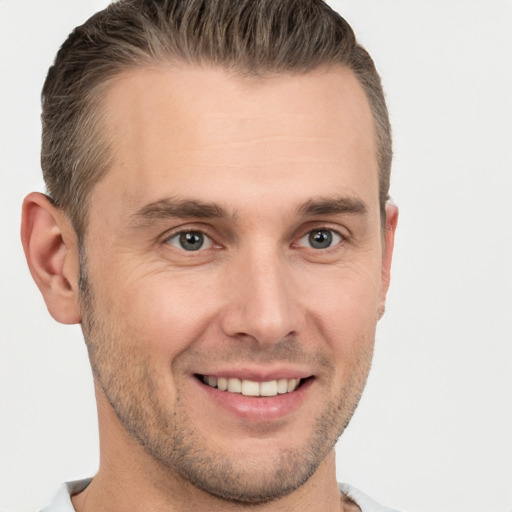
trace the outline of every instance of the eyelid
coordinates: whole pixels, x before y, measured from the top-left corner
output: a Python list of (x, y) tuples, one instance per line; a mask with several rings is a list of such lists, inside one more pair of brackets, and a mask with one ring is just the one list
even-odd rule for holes
[(297, 229), (295, 239), (301, 238), (310, 233), (314, 231), (320, 231), (322, 230), (331, 231), (338, 234), (343, 240), (348, 240), (352, 238), (352, 231), (346, 226), (338, 224), (340, 223), (333, 222), (326, 220), (321, 220), (317, 221), (308, 221), (301, 225), (299, 229)]

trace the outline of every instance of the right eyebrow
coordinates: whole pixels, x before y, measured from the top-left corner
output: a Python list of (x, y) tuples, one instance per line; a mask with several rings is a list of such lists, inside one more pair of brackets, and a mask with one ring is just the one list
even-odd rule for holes
[(204, 202), (195, 200), (183, 199), (165, 198), (150, 203), (144, 206), (130, 217), (135, 227), (147, 225), (148, 222), (154, 220), (162, 220), (180, 218), (211, 219), (209, 218), (227, 218), (228, 214), (225, 209), (216, 203)]

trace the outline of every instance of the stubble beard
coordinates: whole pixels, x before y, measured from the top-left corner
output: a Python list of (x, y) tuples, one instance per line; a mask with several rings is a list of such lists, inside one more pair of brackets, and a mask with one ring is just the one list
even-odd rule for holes
[(173, 407), (169, 407), (168, 390), (164, 389), (152, 370), (149, 355), (140, 353), (126, 344), (126, 333), (121, 334), (115, 326), (107, 325), (97, 313), (92, 289), (83, 264), (80, 280), (80, 301), (83, 331), (94, 376), (120, 422), (129, 434), (138, 441), (148, 454), (170, 472), (202, 490), (223, 500), (248, 504), (266, 503), (288, 495), (304, 484), (315, 472), (331, 450), (349, 422), (359, 402), (370, 367), (373, 343), (366, 343), (370, 348), (357, 361), (358, 368), (337, 397), (328, 402), (316, 420), (308, 443), (300, 448), (284, 449), (279, 452), (251, 459), (241, 454), (226, 454), (195, 428), (181, 399), (180, 386), (176, 386)]

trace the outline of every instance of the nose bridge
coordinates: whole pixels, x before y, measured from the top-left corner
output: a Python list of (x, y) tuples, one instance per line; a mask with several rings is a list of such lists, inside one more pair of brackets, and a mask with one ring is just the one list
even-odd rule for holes
[(228, 307), (224, 317), (224, 331), (231, 336), (254, 338), (260, 345), (273, 345), (296, 333), (300, 327), (301, 317), (293, 277), (286, 257), (275, 247), (269, 247), (262, 244), (258, 249), (250, 250), (240, 255), (234, 278), (235, 285), (228, 302)]

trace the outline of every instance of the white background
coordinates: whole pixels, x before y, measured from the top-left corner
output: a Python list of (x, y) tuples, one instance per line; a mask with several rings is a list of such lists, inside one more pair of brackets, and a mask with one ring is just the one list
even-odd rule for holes
[[(360, 407), (338, 446), (338, 479), (355, 485), (385, 504), (412, 512), (451, 512), (512, 511), (512, 2), (508, 0), (419, 1), (415, 0), (342, 0), (332, 3), (345, 16), (374, 57), (385, 83), (395, 136), (395, 155), (391, 193), (401, 212), (388, 311), (379, 328), (374, 367)], [(32, 511), (48, 503), (59, 482), (93, 475), (97, 466), (97, 428), (91, 376), (79, 327), (60, 326), (50, 318), (25, 266), (18, 234), (20, 206), (24, 194), (42, 187), (39, 163), (39, 91), (56, 50), (71, 29), (108, 2), (104, 0), (0, 0), (0, 328), (1, 350), (0, 511)]]

